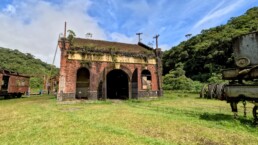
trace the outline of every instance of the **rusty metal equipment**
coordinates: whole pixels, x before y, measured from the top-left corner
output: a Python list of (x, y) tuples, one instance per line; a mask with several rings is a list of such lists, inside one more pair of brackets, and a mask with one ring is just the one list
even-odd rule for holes
[(200, 98), (212, 99), (213, 98), (222, 98), (223, 92), (224, 87), (225, 83), (215, 83), (211, 84), (205, 84), (202, 88), (201, 92), (200, 93)]
[(19, 73), (6, 70), (0, 70), (0, 96), (4, 96), (4, 98), (10, 98), (15, 97), (19, 98), (28, 91), (29, 85), (29, 81), (30, 77), (28, 76), (20, 75)]
[(206, 94), (207, 98), (214, 98), (227, 101), (227, 103), (230, 103), (231, 108), (234, 113), (235, 117), (237, 117), (237, 104), (241, 101), (243, 101), (244, 107), (244, 115), (246, 115), (246, 109), (245, 107), (246, 101), (252, 102), (254, 105), (253, 111), (254, 121), (255, 124), (258, 124), (258, 32), (255, 32), (243, 35), (238, 37), (233, 40), (233, 51), (235, 64), (235, 68), (226, 69), (222, 71), (222, 75), (224, 80), (228, 80), (230, 82), (227, 84), (217, 84), (207, 88), (208, 90), (202, 94)]

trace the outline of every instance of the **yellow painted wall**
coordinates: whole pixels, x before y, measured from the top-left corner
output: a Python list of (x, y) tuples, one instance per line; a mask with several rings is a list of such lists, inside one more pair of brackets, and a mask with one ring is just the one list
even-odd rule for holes
[(109, 62), (126, 63), (131, 63), (144, 64), (148, 63), (146, 64), (156, 64), (156, 59), (154, 58), (147, 59), (147, 62), (144, 61), (146, 60), (139, 58), (124, 56), (115, 56), (112, 60), (112, 56), (110, 55), (104, 54), (100, 56), (91, 54), (89, 55), (84, 55), (84, 57), (81, 56), (83, 55), (76, 53), (74, 54), (70, 54), (68, 55), (68, 59), (73, 60), (81, 60), (90, 61), (99, 62), (97, 61), (104, 62)]

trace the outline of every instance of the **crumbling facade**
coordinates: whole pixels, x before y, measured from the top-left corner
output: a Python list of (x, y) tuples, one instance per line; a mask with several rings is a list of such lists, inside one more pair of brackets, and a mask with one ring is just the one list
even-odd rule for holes
[(130, 44), (97, 40), (76, 38), (69, 40), (65, 38), (60, 38), (58, 43), (61, 50), (61, 55), (60, 74), (59, 81), (58, 100), (83, 99), (126, 99), (153, 96), (162, 96), (162, 68), (161, 57), (162, 53), (160, 48), (153, 49), (140, 42), (137, 44)]

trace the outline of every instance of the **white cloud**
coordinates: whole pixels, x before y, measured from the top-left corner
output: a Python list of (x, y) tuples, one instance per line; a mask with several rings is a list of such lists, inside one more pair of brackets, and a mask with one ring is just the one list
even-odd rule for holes
[(15, 14), (16, 12), (16, 8), (12, 5), (8, 4), (10, 5), (7, 5), (7, 7), (3, 9), (3, 12), (9, 14)]
[(171, 45), (166, 44), (162, 44), (162, 45), (157, 46), (162, 49), (162, 51), (171, 49)]
[[(26, 3), (22, 2), (15, 3), (16, 5), (16, 14), (14, 15), (9, 15), (4, 12), (0, 13), (0, 25), (1, 29), (0, 42), (0, 46), (19, 50), (26, 53), (30, 53), (44, 61), (48, 63), (52, 63), (53, 58), (58, 39), (59, 34), (64, 32), (64, 21), (68, 21), (68, 28), (74, 31), (78, 37), (85, 37), (85, 34), (89, 32), (93, 34), (93, 39), (106, 39), (106, 36), (104, 32), (98, 25), (96, 21), (88, 15), (84, 13), (90, 5), (90, 1), (80, 0), (75, 0), (73, 1), (66, 1), (63, 3), (61, 3), (57, 6), (43, 1), (35, 2), (27, 1)], [(58, 67), (60, 63), (60, 57), (58, 54), (55, 63)], [(8, 8), (14, 12), (15, 12), (12, 8)]]
[(125, 35), (120, 33), (114, 32), (113, 34), (112, 32), (110, 36), (113, 41), (121, 42), (126, 43), (137, 44), (138, 42), (138, 41), (135, 36), (129, 37)]
[(238, 0), (232, 4), (228, 5), (224, 7), (223, 8), (225, 1), (222, 1), (218, 4), (217, 4), (215, 8), (214, 8), (209, 12), (193, 26), (193, 30), (198, 30), (209, 28), (213, 26), (215, 26), (219, 24), (223, 21), (224, 21), (224, 17), (222, 16), (228, 16), (226, 15), (236, 9), (243, 4), (244, 0)]
[(139, 17), (145, 17), (151, 14), (153, 10), (151, 7), (151, 5), (145, 0), (138, 0), (136, 1), (132, 1), (129, 3), (125, 3), (125, 7), (129, 8), (130, 9), (132, 13), (135, 13), (132, 15)]

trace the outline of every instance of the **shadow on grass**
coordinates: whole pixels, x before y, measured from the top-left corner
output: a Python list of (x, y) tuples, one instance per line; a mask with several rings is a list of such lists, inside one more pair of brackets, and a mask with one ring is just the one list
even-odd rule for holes
[(219, 114), (206, 113), (208, 112), (204, 113), (200, 115), (200, 119), (208, 121), (226, 121), (233, 122), (234, 120), (238, 120), (240, 124), (245, 125), (249, 127), (253, 127), (254, 125), (253, 120), (251, 120), (247, 118), (243, 117), (239, 117), (236, 119), (234, 119), (233, 115)]
[(14, 100), (28, 98), (23, 96), (19, 98), (15, 97), (5, 98), (2, 96), (0, 96), (0, 100), (4, 100), (2, 101), (6, 100), (4, 101), (10, 100)]
[(57, 97), (56, 96), (52, 96), (47, 99), (56, 100), (57, 100)]
[(210, 121), (219, 121), (228, 120), (232, 120), (233, 119), (232, 115), (220, 114), (215, 114), (207, 113), (207, 112), (200, 115), (200, 119)]

